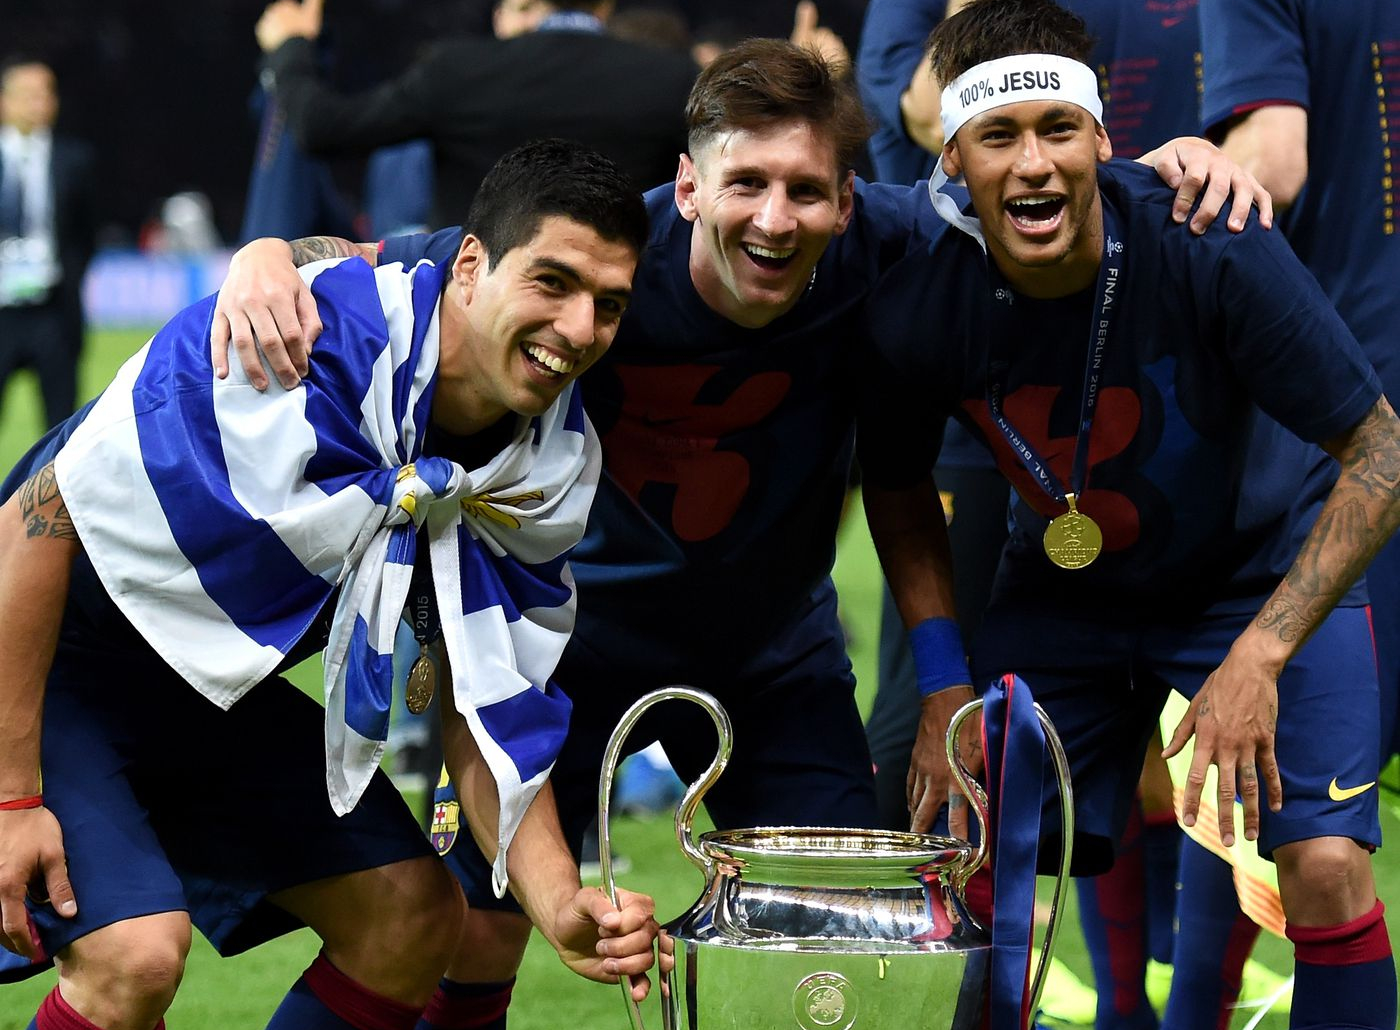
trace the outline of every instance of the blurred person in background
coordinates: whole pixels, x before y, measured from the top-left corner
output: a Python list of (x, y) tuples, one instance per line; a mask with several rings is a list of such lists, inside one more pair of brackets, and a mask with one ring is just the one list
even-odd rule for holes
[(95, 247), (96, 230), (94, 154), (86, 144), (53, 131), (60, 104), (53, 70), (39, 59), (16, 55), (0, 63), (0, 394), (13, 372), (27, 366), (38, 374), (47, 426), (54, 426), (73, 412), (76, 398), (77, 366), (83, 343), (84, 321), (81, 294), (82, 279)]
[[(322, 155), (365, 152), (376, 146), (422, 137), (433, 142), (436, 182), (431, 224), (442, 226), (459, 221), (486, 169), (504, 152), (531, 139), (548, 136), (574, 139), (599, 149), (639, 184), (668, 179), (685, 144), (683, 104), (697, 70), (687, 56), (607, 36), (604, 23), (612, 8), (610, 0), (556, 0), (539, 4), (547, 13), (532, 29), (506, 39), (457, 38), (434, 44), (402, 74), (360, 95), (338, 95), (321, 80), (312, 45), (322, 27), (322, 0), (278, 0), (266, 9), (256, 29), (278, 101), (285, 105), (292, 130), (308, 152)], [(512, 4), (497, 20), (526, 16)]]

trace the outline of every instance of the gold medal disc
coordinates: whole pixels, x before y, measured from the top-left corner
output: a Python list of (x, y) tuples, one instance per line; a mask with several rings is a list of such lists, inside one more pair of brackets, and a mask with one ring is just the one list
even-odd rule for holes
[(436, 665), (424, 650), (411, 669), (405, 687), (405, 702), (409, 712), (415, 715), (421, 715), (427, 710), (435, 694), (437, 675)]
[(1102, 532), (1092, 518), (1077, 510), (1074, 495), (1067, 493), (1068, 512), (1051, 520), (1045, 529), (1043, 543), (1046, 554), (1054, 564), (1062, 568), (1072, 570), (1082, 568), (1092, 563), (1102, 551)]

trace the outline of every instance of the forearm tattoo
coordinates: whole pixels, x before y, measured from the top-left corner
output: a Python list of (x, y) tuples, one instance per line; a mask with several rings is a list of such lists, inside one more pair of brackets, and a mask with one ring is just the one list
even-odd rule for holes
[(78, 536), (59, 491), (53, 464), (51, 461), (22, 485), (17, 493), (20, 513), (28, 538), (46, 537), (60, 539), (76, 540)]
[(1400, 519), (1400, 423), (1384, 399), (1378, 402), (1348, 436), (1344, 449), (1337, 455), (1341, 465), (1338, 481), (1284, 580), (1258, 616), (1257, 625), (1274, 633), (1284, 643), (1300, 643), (1315, 629), (1393, 533)]
[(297, 267), (319, 260), (334, 258), (359, 256), (360, 250), (356, 244), (341, 238), (325, 236), (318, 236), (298, 239), (290, 242), (293, 261)]

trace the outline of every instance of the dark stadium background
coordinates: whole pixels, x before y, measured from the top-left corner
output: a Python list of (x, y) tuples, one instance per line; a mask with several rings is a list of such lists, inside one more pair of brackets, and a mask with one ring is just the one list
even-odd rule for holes
[[(104, 244), (131, 244), (162, 198), (187, 188), (203, 191), (213, 202), (218, 229), (225, 242), (235, 241), (257, 131), (247, 103), (256, 83), (258, 53), (252, 31), (264, 0), (0, 0), (0, 55), (22, 53), (46, 60), (57, 72), (62, 98), (61, 128), (91, 141), (97, 149), (102, 178), (99, 206), (105, 220)], [(490, 0), (331, 0), (326, 6), (327, 29), (336, 45), (332, 79), (343, 89), (363, 88), (403, 66), (417, 43), (453, 32), (489, 32)], [(688, 0), (645, 4), (680, 9), (694, 24), (721, 17), (743, 22), (756, 35), (787, 35), (795, 0)], [(821, 16), (855, 50), (865, 0), (819, 0)], [(339, 169), (352, 182), (354, 168)], [(625, 0), (618, 7), (642, 6)]]

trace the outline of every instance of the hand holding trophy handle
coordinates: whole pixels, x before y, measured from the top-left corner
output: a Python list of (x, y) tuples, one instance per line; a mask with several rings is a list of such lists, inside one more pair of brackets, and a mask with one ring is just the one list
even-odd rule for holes
[[(646, 711), (660, 702), (674, 698), (690, 700), (706, 710), (714, 722), (719, 739), (716, 756), (700, 779), (688, 787), (676, 811), (674, 825), (677, 838), (684, 854), (709, 880), (711, 876), (710, 862), (694, 841), (693, 820), (703, 797), (724, 770), (732, 754), (733, 730), (728, 714), (709, 693), (683, 686), (670, 686), (653, 691), (640, 698), (625, 712), (611, 736), (604, 754), (599, 786), (598, 811), (600, 868), (605, 892), (615, 906), (619, 900), (611, 862), (610, 833), (610, 795), (622, 749), (630, 732)], [(632, 1030), (645, 1030), (639, 1007), (633, 998), (626, 978), (621, 978), (620, 986), (627, 1003)]]
[[(1074, 832), (1073, 796), (1067, 757), (1053, 725), (1038, 703), (1034, 709), (1041, 726), (1056, 778), (1061, 809), (1062, 837), (1059, 866), (1040, 958), (1031, 985), (1029, 1012), (1037, 1012), (1059, 926), (1059, 916), (1064, 891), (1068, 882)], [(976, 814), (980, 835), (976, 851), (960, 872), (958, 886), (960, 892), (968, 880), (986, 860), (988, 835), (988, 801), (986, 793), (964, 766), (957, 741), (963, 722), (982, 707), (981, 699), (970, 702), (958, 711), (950, 723), (946, 744), (949, 766), (958, 785), (966, 795)]]

